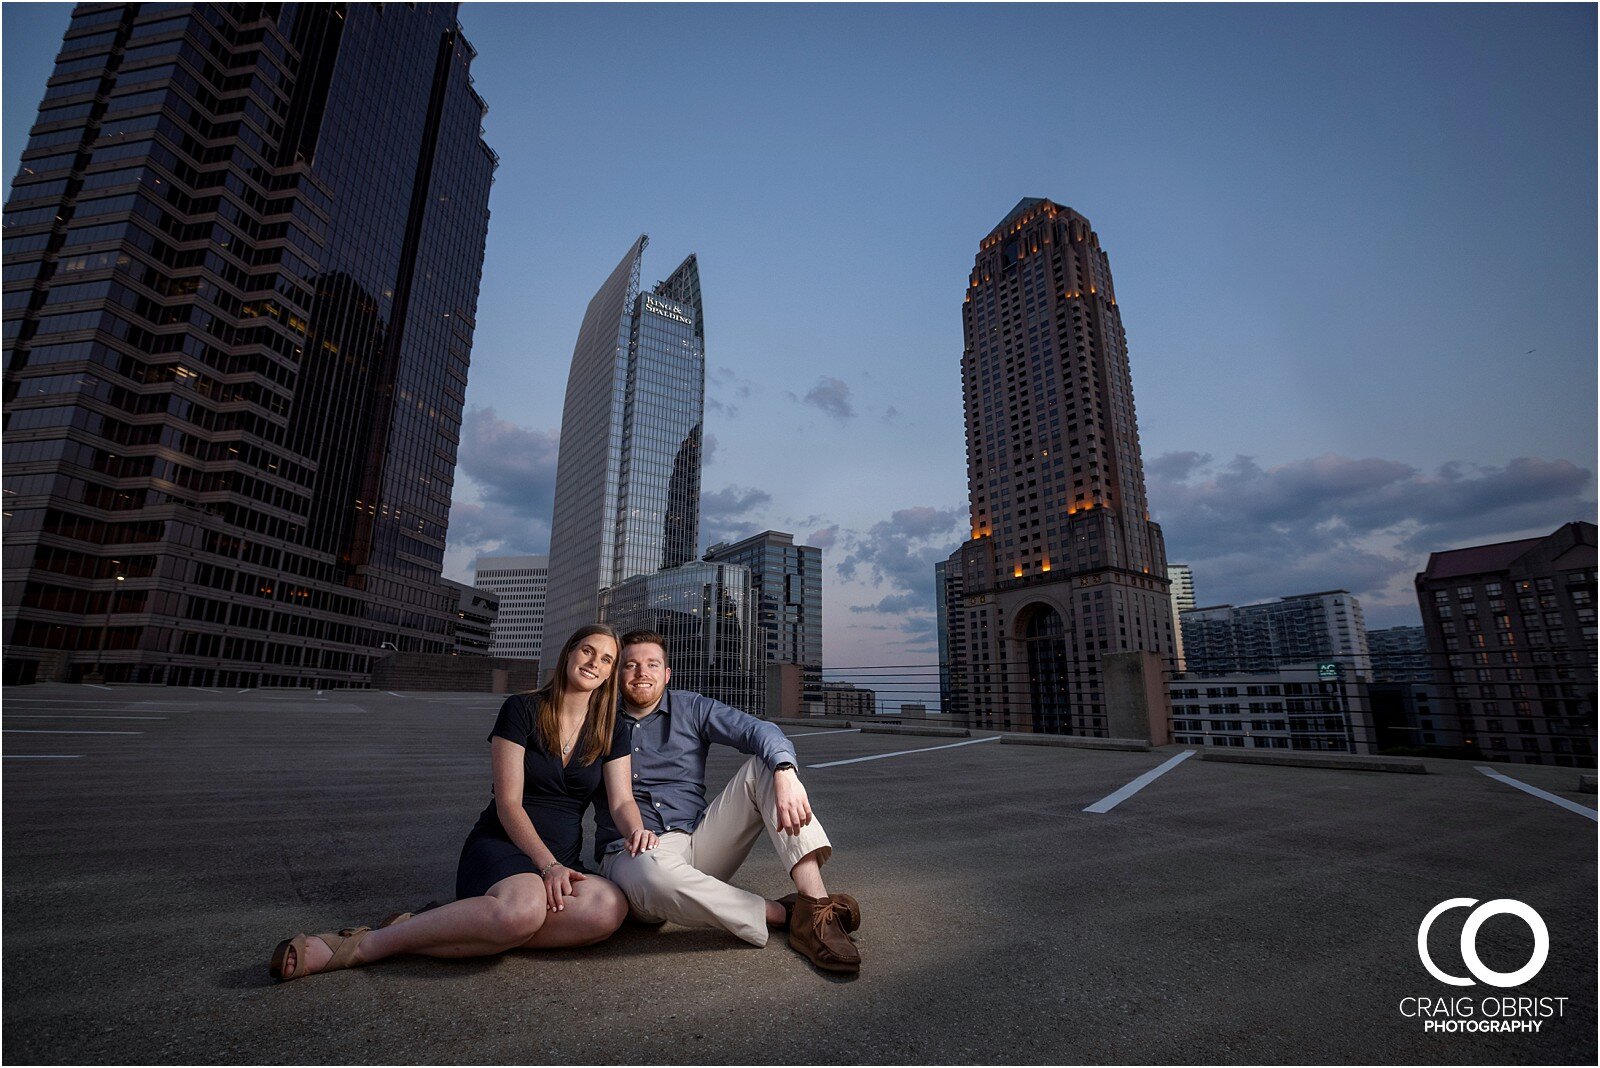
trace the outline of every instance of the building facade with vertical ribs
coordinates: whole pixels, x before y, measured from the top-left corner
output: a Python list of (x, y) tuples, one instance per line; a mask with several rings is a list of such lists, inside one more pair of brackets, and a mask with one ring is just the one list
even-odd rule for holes
[(759, 646), (766, 669), (766, 711), (769, 717), (801, 715), (806, 707), (822, 707), (822, 551), (819, 547), (795, 544), (792, 534), (768, 530), (733, 543), (713, 545), (703, 556), (708, 563), (733, 563), (748, 567), (752, 581), (751, 595), (758, 608)]
[(1107, 258), (1087, 219), (1046, 199), (1021, 201), (981, 242), (963, 304), (964, 349), (962, 361), (971, 538), (951, 557), (946, 570), (958, 572), (962, 603), (949, 606), (951, 707), (979, 727), (1093, 735), (1107, 734), (1102, 659), (1110, 654), (1147, 651), (1171, 664), (1174, 640), (1166, 557), (1160, 527), (1149, 518), (1126, 343)]
[(376, 648), (444, 653), (451, 605), (439, 582), (496, 159), (481, 135), (485, 108), (468, 75), (473, 51), (458, 29), (455, 4), (300, 4), (82, 5), (76, 7), (6, 205), (4, 238), (6, 499), (4, 610), (6, 679), (78, 678), (95, 665), (112, 681), (337, 686), (364, 682)]
[(641, 292), (640, 273), (648, 236), (641, 234), (590, 302), (574, 349), (564, 401), (553, 514), (544, 636), (547, 647), (556, 652), (574, 630), (601, 618), (600, 592), (631, 578), (682, 565), (697, 559), (705, 366), (703, 313), (696, 256), (690, 254), (669, 277), (647, 292)]

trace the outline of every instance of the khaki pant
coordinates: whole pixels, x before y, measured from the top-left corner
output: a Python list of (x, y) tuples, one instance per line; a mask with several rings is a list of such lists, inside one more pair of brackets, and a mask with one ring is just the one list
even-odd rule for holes
[(778, 829), (773, 774), (760, 758), (750, 758), (709, 805), (701, 822), (692, 833), (667, 832), (654, 849), (631, 857), (625, 850), (609, 854), (602, 863), (602, 874), (623, 890), (636, 916), (648, 922), (668, 921), (691, 927), (720, 927), (759, 947), (767, 944), (766, 899), (726, 883), (747, 856), (763, 826), (788, 872), (805, 856), (816, 851), (819, 865), (832, 855), (828, 837), (815, 818), (795, 836)]

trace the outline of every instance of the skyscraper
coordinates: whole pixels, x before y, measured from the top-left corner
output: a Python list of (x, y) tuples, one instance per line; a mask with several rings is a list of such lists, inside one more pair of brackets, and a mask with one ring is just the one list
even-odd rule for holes
[(1596, 528), (1594, 522), (1568, 522), (1545, 537), (1465, 547), (1432, 553), (1414, 581), (1436, 682), (1442, 689), (1442, 713), (1458, 722), (1462, 742), (1487, 760), (1585, 767), (1596, 766)]
[(1211, 606), (1184, 612), (1180, 621), (1184, 644), (1186, 671), (1204, 675), (1240, 672), (1271, 672), (1292, 664), (1334, 662), (1366, 679), (1371, 677), (1372, 666), (1361, 603), (1347, 590), (1335, 590), (1284, 597), (1276, 601), (1236, 607), (1231, 605)]
[(550, 553), (550, 583), (544, 632), (548, 646), (557, 650), (572, 631), (599, 618), (599, 592), (636, 575), (647, 575), (697, 558), (704, 377), (704, 330), (697, 262), (692, 254), (664, 281), (645, 294), (640, 291), (641, 260), (649, 238), (642, 234), (591, 300), (581, 326), (568, 377), (560, 439)]
[(490, 655), (516, 659), (541, 660), (548, 581), (548, 555), (479, 556), (474, 563), (474, 586), (494, 592), (499, 597), (499, 608), (491, 633)]
[(704, 555), (707, 562), (740, 564), (750, 569), (753, 599), (758, 603), (761, 657), (767, 666), (766, 707), (768, 716), (801, 715), (805, 705), (820, 707), (822, 700), (822, 549), (794, 543), (792, 534), (768, 530), (737, 542), (712, 546)]
[(1170, 593), (1175, 613), (1196, 609), (1197, 605), (1192, 569), (1187, 564), (1168, 564), (1167, 572), (1171, 585)]
[(378, 646), (443, 653), (450, 612), (440, 575), (496, 158), (481, 137), (485, 106), (471, 86), (472, 49), (456, 25), (455, 4), (78, 5), (5, 207), (6, 521), (4, 616), (6, 680), (80, 676), (96, 666), (111, 680), (227, 685), (339, 685), (362, 682)]
[(1126, 344), (1106, 256), (1086, 218), (1046, 199), (1023, 199), (981, 242), (962, 306), (965, 344), (962, 361), (971, 537), (948, 562), (959, 574), (961, 605), (948, 606), (949, 625), (964, 642), (949, 641), (954, 710), (981, 726), (1096, 735), (1108, 733), (1101, 660), (1112, 653), (1148, 651), (1170, 662), (1174, 646), (1164, 547), (1159, 526), (1149, 519)]

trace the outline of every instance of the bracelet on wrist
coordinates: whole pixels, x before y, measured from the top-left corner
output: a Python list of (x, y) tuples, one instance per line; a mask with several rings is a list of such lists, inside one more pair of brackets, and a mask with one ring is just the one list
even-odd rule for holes
[(538, 875), (542, 878), (548, 875), (554, 869), (563, 865), (558, 860), (553, 860), (550, 864), (538, 870)]

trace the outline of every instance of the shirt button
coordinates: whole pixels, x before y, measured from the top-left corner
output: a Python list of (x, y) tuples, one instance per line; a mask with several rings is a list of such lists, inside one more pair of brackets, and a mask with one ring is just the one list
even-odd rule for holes
[(659, 809), (661, 807), (661, 803), (659, 802), (655, 802), (653, 806)]
[(638, 747), (635, 747), (633, 751), (635, 752), (639, 752), (642, 750)]
[(633, 779), (637, 780), (639, 779), (639, 775), (638, 773), (634, 773), (633, 775)]

